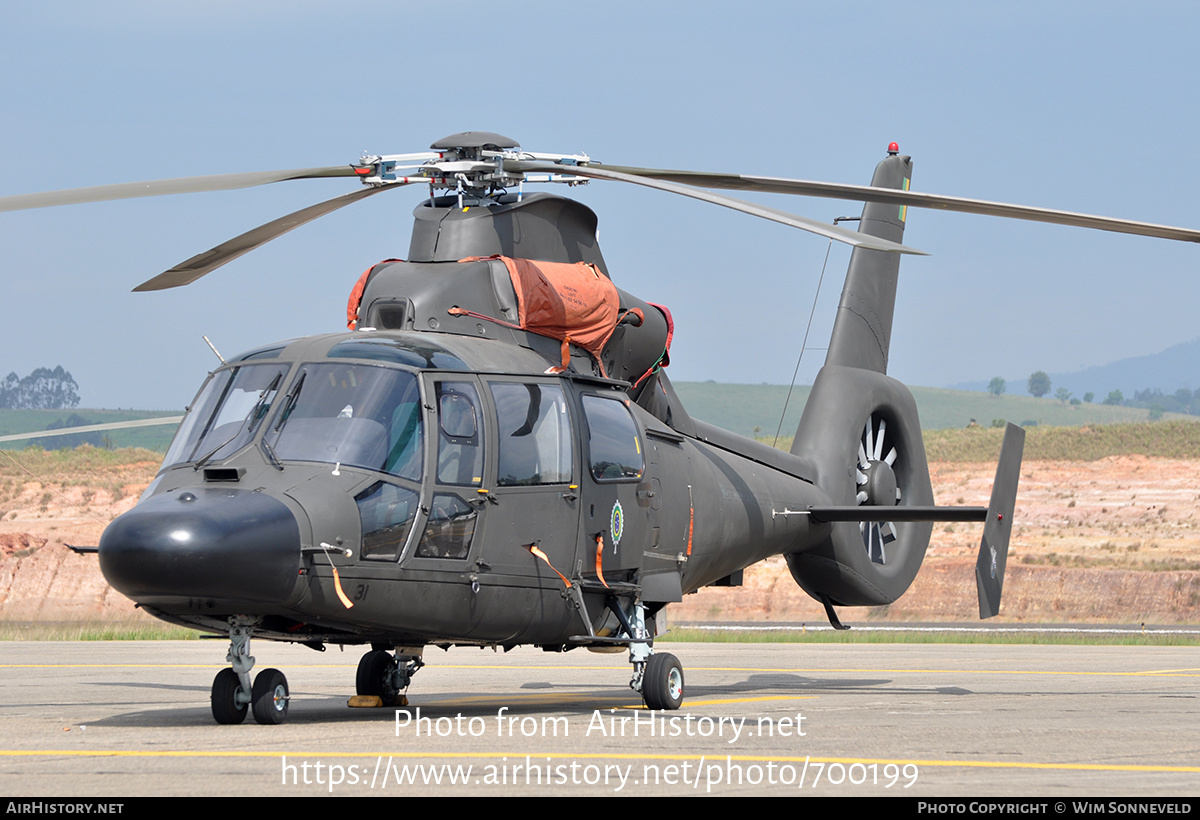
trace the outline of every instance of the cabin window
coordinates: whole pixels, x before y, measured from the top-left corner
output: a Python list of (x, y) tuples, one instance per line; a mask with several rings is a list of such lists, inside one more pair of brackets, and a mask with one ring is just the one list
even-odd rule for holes
[(590, 470), (597, 481), (618, 480), (633, 480), (641, 477), (644, 467), (644, 457), (636, 424), (626, 404), (620, 400), (587, 394), (582, 400), (583, 408), (588, 430)]
[(375, 559), (395, 559), (399, 557), (407, 541), (417, 508), (418, 496), (413, 490), (383, 482), (376, 482), (355, 497), (358, 506), (362, 528), (361, 557)]
[(434, 558), (465, 559), (469, 554), (478, 514), (477, 510), (458, 496), (450, 494), (434, 494), (425, 529), (416, 551), (417, 557)]
[(497, 486), (523, 486), (568, 483), (572, 477), (572, 448), (573, 438), (568, 410), (562, 387), (557, 384), (503, 382), (490, 384), (497, 412), (499, 440)]
[(484, 433), (478, 394), (473, 382), (447, 382), (436, 383), (435, 391), (438, 414), (438, 438), (437, 481), (441, 484), (464, 486), (482, 486)]

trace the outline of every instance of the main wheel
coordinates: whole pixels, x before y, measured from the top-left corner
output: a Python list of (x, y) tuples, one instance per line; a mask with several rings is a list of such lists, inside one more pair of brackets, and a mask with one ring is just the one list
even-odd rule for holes
[(286, 719), (290, 697), (286, 677), (277, 669), (269, 668), (261, 671), (254, 680), (252, 695), (252, 708), (255, 720), (258, 724), (271, 725), (280, 724)]
[(237, 700), (237, 694), (241, 687), (239, 678), (232, 668), (224, 668), (216, 676), (212, 684), (211, 701), (211, 706), (213, 717), (219, 724), (228, 725), (240, 724), (245, 719), (247, 712), (245, 703), (239, 704)]
[(384, 706), (395, 706), (400, 694), (393, 682), (393, 674), (397, 662), (389, 652), (380, 650), (375, 650), (365, 654), (360, 661), (356, 675), (356, 694), (367, 696), (378, 696)]
[(646, 663), (643, 676), (642, 692), (645, 704), (650, 710), (678, 710), (683, 702), (684, 680), (683, 669), (677, 658), (670, 653), (657, 653), (650, 656)]

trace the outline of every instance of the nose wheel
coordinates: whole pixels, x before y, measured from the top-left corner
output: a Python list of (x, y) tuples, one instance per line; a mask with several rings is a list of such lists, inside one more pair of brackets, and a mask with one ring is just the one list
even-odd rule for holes
[(249, 643), (254, 621), (238, 618), (230, 618), (230, 648), (227, 658), (231, 666), (220, 671), (214, 679), (211, 692), (211, 711), (217, 723), (225, 725), (242, 724), (248, 712), (253, 713), (256, 722), (265, 725), (278, 725), (286, 719), (290, 697), (286, 677), (279, 670), (271, 668), (262, 670), (254, 679), (251, 686), (250, 672), (256, 660), (249, 654)]
[(262, 671), (255, 678), (252, 690), (252, 710), (256, 722), (263, 725), (278, 725), (286, 719), (290, 697), (286, 677), (277, 669), (270, 668)]
[(212, 684), (211, 699), (212, 714), (217, 723), (225, 725), (234, 725), (242, 723), (246, 718), (248, 698), (244, 697), (237, 673), (231, 668), (223, 668), (216, 676)]

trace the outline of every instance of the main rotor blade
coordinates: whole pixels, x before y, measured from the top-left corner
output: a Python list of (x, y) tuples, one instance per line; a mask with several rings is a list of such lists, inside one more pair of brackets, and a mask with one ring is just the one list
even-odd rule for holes
[(904, 254), (929, 255), (923, 251), (866, 234), (802, 217), (780, 210), (722, 195), (708, 193), (691, 186), (696, 183), (678, 184), (652, 176), (625, 173), (628, 169), (614, 170), (609, 165), (602, 168), (588, 165), (566, 166), (556, 164), (510, 161), (505, 163), (505, 169), (524, 172), (545, 172), (628, 182), (697, 199), (794, 227), (857, 247)]
[(0, 211), (8, 211), (131, 198), (247, 188), (281, 181), (305, 179), (358, 176), (350, 165), (330, 167), (202, 176), (127, 183), (0, 197)]
[[(1200, 242), (1200, 230), (1169, 226), (1059, 210), (893, 189), (758, 176), (614, 166), (603, 166), (610, 170), (623, 174), (715, 189), (742, 190), (831, 198), (855, 201), (869, 201), (1059, 224), (1183, 241)], [(581, 170), (572, 168), (572, 172), (583, 175)]]
[(183, 416), (173, 416), (118, 422), (113, 422), (50, 430), (38, 431), (0, 436), (0, 442), (7, 442), (79, 434), (173, 424), (177, 424), (182, 421)]
[(195, 256), (135, 287), (133, 292), (141, 292), (165, 289), (187, 285), (219, 267), (280, 236), (317, 218), (379, 192), (409, 184), (405, 181), (379, 187), (364, 188), (302, 209), (251, 230), (209, 250)]

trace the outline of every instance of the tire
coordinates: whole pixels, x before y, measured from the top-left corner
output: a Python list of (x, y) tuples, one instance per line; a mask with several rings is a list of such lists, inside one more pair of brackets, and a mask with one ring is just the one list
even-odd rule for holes
[(375, 650), (365, 654), (360, 661), (356, 675), (356, 694), (367, 696), (378, 696), (384, 706), (395, 706), (401, 693), (392, 686), (391, 678), (397, 662), (388, 651)]
[(678, 710), (683, 702), (684, 686), (684, 676), (682, 667), (677, 658), (669, 653), (657, 653), (650, 656), (644, 669), (642, 694), (647, 708), (654, 710)]
[(211, 694), (211, 708), (213, 716), (218, 724), (227, 725), (235, 725), (244, 722), (248, 710), (245, 704), (238, 705), (236, 696), (241, 687), (239, 678), (232, 668), (224, 668), (216, 676), (213, 682)]
[(290, 698), (286, 677), (278, 669), (268, 668), (260, 672), (254, 679), (252, 697), (252, 709), (256, 723), (264, 725), (274, 725), (282, 723), (286, 719)]

